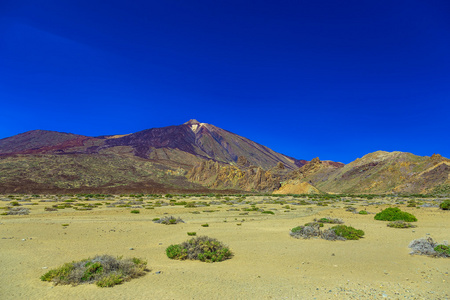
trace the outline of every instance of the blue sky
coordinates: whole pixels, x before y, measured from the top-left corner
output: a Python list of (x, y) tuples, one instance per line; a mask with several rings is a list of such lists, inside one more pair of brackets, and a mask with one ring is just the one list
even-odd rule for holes
[(379, 150), (411, 152), (418, 155), (431, 155), (436, 152), (450, 158), (449, 119), (450, 93), (450, 1), (200, 1), (28, 1), (0, 1), (0, 139), (36, 128), (88, 135), (123, 134), (150, 128), (181, 124), (193, 118), (239, 134), (287, 155), (308, 160), (317, 157), (347, 163), (370, 152)]

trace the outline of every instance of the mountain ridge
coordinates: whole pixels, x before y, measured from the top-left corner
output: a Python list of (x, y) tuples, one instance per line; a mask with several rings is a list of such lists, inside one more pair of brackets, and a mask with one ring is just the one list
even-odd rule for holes
[[(54, 131), (34, 130), (0, 140), (0, 155), (9, 154), (36, 154), (41, 153), (50, 154), (70, 154), (81, 153), (90, 154), (95, 153), (110, 152), (110, 148), (119, 147), (131, 147), (136, 156), (148, 159), (167, 159), (194, 164), (199, 161), (185, 153), (191, 154), (203, 160), (212, 160), (235, 164), (239, 156), (245, 156), (256, 165), (266, 168), (274, 167), (280, 161), (290, 169), (294, 169), (304, 164), (306, 160), (299, 160), (276, 152), (267, 147), (228, 131), (206, 123), (201, 123), (193, 119), (183, 124), (142, 130), (137, 132), (123, 135), (108, 135), (93, 137)], [(172, 149), (167, 152), (159, 149)]]
[(306, 162), (276, 152), (265, 146), (210, 124), (190, 120), (184, 124), (148, 129), (124, 135), (106, 135), (94, 137), (54, 131), (33, 130), (0, 140), (0, 192), (40, 191), (65, 192), (85, 190), (123, 190), (136, 189), (140, 186), (148, 191), (150, 186), (155, 186), (156, 190), (178, 191), (183, 190), (208, 190), (203, 185), (189, 181), (185, 174), (199, 163), (209, 161), (231, 166), (239, 164), (239, 157), (245, 157), (248, 163), (262, 169), (270, 169), (281, 163), (289, 170), (293, 170)]
[(318, 157), (310, 161), (296, 159), (276, 152), (265, 146), (215, 126), (192, 119), (182, 124), (144, 130), (122, 135), (107, 135), (94, 137), (54, 131), (33, 130), (0, 140), (0, 192), (43, 191), (55, 192), (92, 191), (185, 191), (200, 190), (204, 191), (231, 190), (238, 191), (288, 193), (297, 192), (386, 194), (391, 193), (426, 193), (450, 190), (450, 160), (436, 153), (431, 156), (418, 156), (411, 153), (396, 151), (375, 151), (346, 164), (330, 161), (321, 161)]

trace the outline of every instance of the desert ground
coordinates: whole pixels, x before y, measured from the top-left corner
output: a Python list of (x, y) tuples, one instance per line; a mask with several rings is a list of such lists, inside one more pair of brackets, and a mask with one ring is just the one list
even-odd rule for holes
[[(450, 260), (409, 254), (408, 244), (415, 239), (430, 237), (439, 242), (450, 239), (450, 212), (438, 209), (433, 199), (420, 199), (418, 207), (407, 207), (407, 200), (396, 198), (376, 198), (371, 200), (354, 198), (317, 202), (290, 196), (219, 196), (215, 197), (197, 196), (182, 197), (146, 196), (138, 198), (125, 196), (90, 197), (1, 195), (0, 205), (6, 207), (16, 200), (19, 206), (30, 209), (29, 215), (0, 215), (0, 299), (450, 299)], [(73, 286), (55, 285), (39, 280), (44, 273), (67, 262), (81, 260), (98, 254), (142, 258), (148, 261), (149, 272), (144, 276), (111, 288), (101, 288), (92, 283)], [(166, 256), (165, 249), (172, 244), (177, 244), (190, 239), (186, 232), (196, 232), (197, 236), (206, 235), (217, 239), (230, 247), (235, 255), (229, 260), (214, 263), (172, 260)], [(290, 229), (322, 217), (340, 218), (348, 225), (365, 231), (364, 239), (352, 241), (329, 241), (317, 238), (295, 239), (289, 235)], [(396, 206), (418, 217), (417, 228), (399, 229), (386, 227), (387, 222), (374, 220), (374, 214), (389, 206)], [(164, 216), (180, 217), (185, 223), (170, 225), (157, 224), (151, 220)], [(349, 206), (370, 213), (366, 215), (356, 214), (347, 210)], [(59, 207), (54, 211), (44, 210), (52, 205)], [(275, 214), (261, 213), (263, 209)], [(136, 214), (130, 210), (140, 210)]]

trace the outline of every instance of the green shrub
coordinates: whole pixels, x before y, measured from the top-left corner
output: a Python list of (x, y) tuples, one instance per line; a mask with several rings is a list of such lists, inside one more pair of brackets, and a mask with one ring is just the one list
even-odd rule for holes
[(130, 212), (134, 214), (138, 214), (141, 212), (138, 210), (131, 210)]
[(441, 255), (441, 256), (450, 257), (450, 247), (446, 245), (440, 244), (441, 245), (437, 245), (434, 249), (437, 253)]
[(338, 224), (342, 224), (344, 223), (342, 219), (334, 218), (326, 217), (328, 218), (314, 219), (315, 222), (322, 223)]
[(450, 210), (450, 200), (446, 200), (444, 201), (439, 205), (440, 209), (445, 210)]
[(369, 214), (368, 213), (367, 211), (363, 210), (362, 210), (358, 212), (358, 214), (365, 215)]
[(96, 283), (97, 286), (102, 287), (112, 287), (115, 285), (121, 284), (124, 280), (123, 277), (124, 277), (122, 272), (111, 272), (110, 274), (106, 275), (98, 280)]
[(167, 256), (171, 259), (186, 260), (184, 259), (199, 260), (205, 262), (219, 262), (231, 258), (233, 254), (232, 253), (229, 248), (225, 246), (220, 242), (215, 239), (204, 236), (200, 236), (192, 239), (181, 244), (174, 245), (170, 245), (166, 250)]
[(169, 258), (172, 259), (177, 259), (181, 260), (186, 259), (187, 255), (187, 249), (184, 249), (181, 245), (177, 244), (179, 245), (171, 245), (166, 249), (166, 253)]
[(408, 207), (416, 207), (417, 204), (415, 200), (409, 200), (407, 206)]
[(138, 258), (126, 259), (116, 258), (106, 255), (97, 256), (92, 259), (88, 259), (77, 262), (67, 263), (60, 267), (49, 271), (41, 276), (41, 280), (52, 282), (56, 285), (61, 284), (67, 284), (76, 285), (84, 283), (95, 283), (100, 287), (110, 287), (143, 275), (150, 270), (146, 269), (147, 262)]
[(398, 220), (400, 221), (396, 221), (390, 222), (387, 224), (387, 226), (393, 228), (412, 228), (417, 227), (414, 225), (409, 223), (402, 220)]
[(382, 211), (381, 212), (376, 214), (374, 218), (375, 220), (392, 221), (402, 220), (406, 222), (413, 222), (417, 221), (417, 218), (413, 215), (409, 213), (401, 211), (399, 208), (391, 207), (392, 208), (387, 208)]
[(203, 227), (209, 227), (209, 224), (205, 223), (205, 224), (200, 225)]
[(196, 232), (187, 232), (187, 235), (190, 236), (196, 236)]
[(305, 223), (304, 227), (305, 226), (316, 226), (316, 225), (320, 227), (324, 227), (324, 224), (323, 223), (315, 222), (308, 222), (310, 223)]
[(270, 214), (274, 215), (275, 213), (272, 211), (262, 211), (263, 214)]
[(68, 276), (74, 269), (75, 267), (73, 263), (67, 263), (62, 266), (56, 269), (51, 270), (46, 273), (39, 278), (43, 281), (53, 281), (58, 280), (55, 282), (59, 283), (59, 281), (60, 281), (64, 282)]
[[(361, 230), (356, 229), (350, 226), (342, 225), (338, 225), (329, 229), (328, 231), (332, 231), (337, 235), (335, 236), (340, 237), (346, 240), (357, 240), (363, 237), (365, 233)], [(323, 237), (330, 240), (334, 240), (331, 237), (333, 236), (331, 232), (327, 232)]]

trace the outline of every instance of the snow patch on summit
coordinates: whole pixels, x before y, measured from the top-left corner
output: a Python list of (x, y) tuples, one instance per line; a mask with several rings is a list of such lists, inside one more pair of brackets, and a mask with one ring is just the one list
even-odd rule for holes
[(194, 124), (190, 126), (191, 130), (194, 132), (196, 132), (198, 128), (198, 124)]
[(191, 130), (195, 133), (197, 133), (201, 127), (203, 127), (208, 128), (207, 123), (196, 123), (198, 124), (193, 124), (190, 126)]

